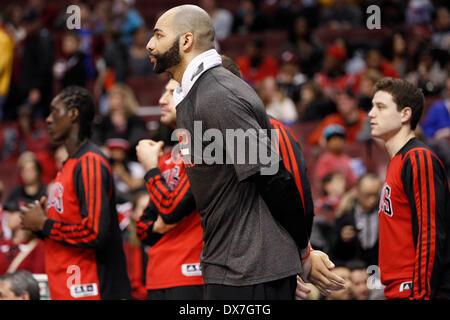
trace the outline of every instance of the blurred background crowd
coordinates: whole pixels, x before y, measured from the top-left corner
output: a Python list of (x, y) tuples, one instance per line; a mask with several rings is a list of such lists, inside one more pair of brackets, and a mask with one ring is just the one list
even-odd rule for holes
[[(368, 267), (378, 262), (378, 200), (389, 158), (383, 146), (371, 138), (367, 118), (370, 109), (373, 84), (382, 77), (404, 78), (421, 88), (425, 96), (425, 107), (417, 134), (432, 147), (445, 164), (450, 178), (450, 13), (447, 1), (414, 0), (191, 0), (211, 14), (216, 33), (216, 47), (219, 52), (235, 59), (246, 81), (257, 91), (265, 105), (268, 113), (290, 127), (302, 147), (311, 184), (316, 216), (311, 237), (312, 246), (327, 253), (337, 266), (336, 272), (351, 283), (348, 289), (334, 293), (331, 299), (383, 299), (382, 291), (367, 288)], [(93, 139), (110, 158), (116, 184), (117, 204), (133, 294), (138, 299), (146, 298), (145, 281), (146, 249), (135, 236), (135, 223), (148, 199), (143, 178), (145, 172), (136, 160), (135, 147), (140, 138), (163, 140), (170, 146), (171, 129), (160, 124), (158, 100), (168, 79), (166, 74), (154, 74), (145, 48), (158, 16), (168, 8), (188, 2), (177, 0), (104, 0), (100, 1), (0, 0), (0, 275), (24, 269), (34, 274), (44, 274), (43, 244), (30, 233), (20, 228), (19, 207), (46, 194), (48, 186), (67, 157), (67, 152), (50, 144), (45, 122), (51, 100), (60, 89), (70, 85), (87, 86), (95, 99), (97, 107)], [(81, 10), (81, 29), (67, 29), (67, 8), (76, 4)], [(365, 9), (372, 4), (380, 6), (381, 29), (368, 29), (366, 22), (370, 15)], [(323, 299), (314, 289), (311, 299)], [(21, 260), (15, 259), (24, 250), (28, 254)]]

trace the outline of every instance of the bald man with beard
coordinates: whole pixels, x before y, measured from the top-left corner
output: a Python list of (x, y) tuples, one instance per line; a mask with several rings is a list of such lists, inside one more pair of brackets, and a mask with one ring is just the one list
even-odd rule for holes
[[(203, 156), (196, 151), (195, 144), (202, 145), (202, 137), (193, 135), (195, 123), (201, 123), (203, 130), (212, 129), (219, 130), (224, 138), (226, 130), (269, 130), (270, 124), (263, 105), (254, 90), (242, 80), (223, 68), (221, 58), (214, 48), (214, 30), (210, 18), (203, 9), (192, 5), (185, 5), (169, 9), (159, 18), (154, 28), (154, 33), (147, 46), (156, 73), (168, 72), (180, 85), (176, 91), (177, 124), (179, 137), (189, 148), (183, 159), (193, 195), (201, 217), (204, 245), (201, 257), (201, 267), (205, 284), (204, 299), (294, 299), (297, 284), (296, 277), (300, 273), (305, 280), (320, 265), (330, 269), (334, 266), (323, 253), (312, 251), (309, 244), (310, 222), (305, 217), (305, 211), (293, 177), (284, 166), (280, 158), (268, 169), (279, 168), (267, 175), (267, 166), (260, 161), (256, 163), (218, 162), (207, 164), (197, 160)], [(255, 143), (273, 153), (277, 153), (271, 142), (259, 137), (250, 137), (248, 144)], [(343, 280), (338, 277), (331, 281), (322, 277), (326, 290), (343, 288)], [(236, 154), (236, 145), (233, 149), (225, 143), (222, 147), (224, 155)]]

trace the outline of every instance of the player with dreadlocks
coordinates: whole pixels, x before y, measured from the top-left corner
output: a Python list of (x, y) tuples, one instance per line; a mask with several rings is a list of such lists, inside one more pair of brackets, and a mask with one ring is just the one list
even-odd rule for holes
[(107, 159), (97, 146), (90, 141), (91, 125), (95, 112), (95, 106), (92, 98), (86, 89), (74, 85), (66, 88), (53, 99), (47, 121), (49, 133), (54, 144), (63, 145), (67, 148), (69, 156), (58, 173), (50, 190), (48, 202), (45, 197), (21, 209), (24, 227), (39, 234), (45, 238), (45, 261), (51, 299), (122, 299), (130, 297), (130, 284), (127, 277), (125, 259), (115, 205), (114, 184), (110, 166)]

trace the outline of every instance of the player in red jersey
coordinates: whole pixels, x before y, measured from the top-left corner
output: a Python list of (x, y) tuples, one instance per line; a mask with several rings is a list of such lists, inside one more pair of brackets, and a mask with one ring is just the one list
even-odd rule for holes
[(369, 114), (372, 136), (383, 140), (391, 159), (387, 169), (386, 178), (380, 200), (379, 215), (379, 260), (381, 280), (385, 286), (385, 295), (387, 299), (419, 299), (450, 298), (450, 198), (445, 169), (442, 163), (429, 147), (417, 139), (414, 132), (419, 121), (424, 105), (424, 98), (421, 91), (405, 80), (385, 78), (376, 83), (372, 102), (373, 106)]
[[(68, 151), (69, 157), (64, 163), (53, 182), (48, 201), (43, 197), (38, 201), (22, 208), (22, 222), (25, 228), (38, 233), (45, 238), (45, 262), (51, 299), (121, 299), (130, 298), (130, 285), (126, 271), (125, 259), (115, 206), (114, 185), (110, 166), (106, 158), (97, 146), (90, 141), (91, 125), (95, 112), (95, 106), (92, 98), (87, 90), (80, 87), (72, 86), (65, 89), (53, 99), (47, 122), (51, 138), (56, 145), (64, 145)], [(43, 210), (46, 202), (46, 212)]]
[[(162, 154), (163, 143), (150, 140), (141, 140), (136, 148), (138, 159), (146, 171), (145, 180), (147, 189), (150, 195), (150, 203), (137, 223), (137, 233), (140, 240), (152, 246), (148, 249), (148, 259), (146, 281), (146, 287), (148, 291), (148, 299), (171, 300), (183, 300), (187, 299), (198, 300), (203, 299), (203, 280), (200, 268), (200, 256), (203, 245), (200, 217), (195, 207), (195, 201), (189, 187), (189, 184), (183, 163), (172, 158), (170, 150)], [(176, 128), (176, 113), (172, 95), (178, 84), (175, 80), (170, 80), (167, 84), (159, 102), (162, 107), (160, 122), (165, 125)]]

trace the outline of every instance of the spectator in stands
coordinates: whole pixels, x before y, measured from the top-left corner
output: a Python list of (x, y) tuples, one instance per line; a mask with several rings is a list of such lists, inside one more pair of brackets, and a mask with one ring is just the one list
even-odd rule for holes
[(7, 29), (16, 44), (22, 41), (26, 36), (26, 31), (22, 24), (22, 20), (25, 13), (23, 7), (19, 4), (13, 3), (6, 6), (2, 11), (1, 19), (2, 21), (3, 27)]
[(429, 96), (438, 94), (445, 86), (445, 82), (449, 75), (447, 70), (443, 69), (439, 61), (433, 58), (433, 53), (427, 48), (421, 50), (418, 57), (418, 61), (416, 69), (406, 75), (405, 79), (413, 84), (422, 90), (425, 96)]
[(265, 105), (267, 114), (273, 117), (278, 120), (284, 124), (289, 126), (293, 124), (298, 118), (296, 107), (293, 101), (288, 97), (280, 90), (279, 86), (276, 81), (274, 77), (267, 77), (258, 84), (258, 92), (262, 101)]
[(1, 15), (0, 16), (0, 46), (2, 49), (0, 52), (0, 122), (3, 118), (3, 105), (6, 99), (10, 86), (12, 72), (14, 52), (15, 42), (14, 36), (11, 29), (6, 26)]
[(115, 182), (116, 192), (116, 199), (117, 203), (121, 203), (131, 201), (131, 192), (144, 185), (144, 179), (145, 171), (139, 163), (135, 161), (130, 161), (129, 156), (131, 147), (127, 140), (121, 138), (121, 134), (116, 136), (112, 136), (106, 140), (104, 145), (108, 150), (109, 158)]
[(350, 285), (351, 299), (356, 300), (369, 300), (370, 291), (367, 285), (368, 274), (366, 268), (367, 267), (363, 261), (358, 260), (348, 261), (347, 266), (350, 270)]
[(316, 200), (315, 206), (316, 216), (320, 216), (325, 218), (331, 228), (335, 223), (335, 212), (340, 202), (342, 197), (347, 189), (347, 185), (345, 177), (342, 173), (338, 172), (331, 172), (323, 177), (320, 181), (322, 186), (322, 192), (323, 196)]
[(332, 250), (332, 255), (336, 261), (348, 261), (354, 259), (358, 259), (363, 261), (368, 265), (376, 265), (378, 262), (378, 206), (382, 184), (377, 175), (367, 173), (358, 180), (355, 193), (350, 192), (350, 197), (344, 200), (348, 207), (343, 209), (343, 213), (336, 221), (334, 246)]
[(345, 178), (341, 173), (335, 172), (326, 175), (321, 181), (322, 195), (314, 201), (315, 212), (315, 216), (311, 233), (311, 237), (310, 241), (313, 248), (329, 253), (331, 252), (333, 238), (332, 235), (333, 228), (335, 224), (335, 212), (340, 202), (342, 197), (346, 190), (346, 183)]
[(222, 40), (228, 37), (228, 36), (232, 30), (233, 24), (233, 15), (228, 10), (221, 8), (217, 7), (217, 0), (201, 0), (200, 5), (210, 16), (215, 30), (215, 34), (216, 40)]
[(40, 300), (40, 290), (39, 285), (36, 279), (27, 271), (22, 270), (13, 273), (9, 273), (4, 275), (0, 277), (0, 300)]
[(302, 85), (300, 93), (300, 105), (299, 109), (301, 121), (315, 121), (320, 120), (324, 118), (329, 115), (337, 112), (335, 102), (329, 98), (324, 95), (322, 89), (315, 81), (309, 81)]
[(262, 31), (265, 27), (265, 18), (261, 10), (257, 6), (255, 1), (249, 0), (241, 0), (240, 5), (236, 12), (234, 16), (233, 23), (233, 33), (237, 33), (242, 34), (253, 32), (258, 32)]
[[(24, 41), (22, 55), (17, 59), (20, 59), (19, 82), (18, 82), (20, 97), (27, 100), (33, 107), (38, 118), (47, 117), (52, 91), (53, 43), (49, 31), (41, 27), (40, 20), (40, 15), (31, 9), (23, 19), (23, 25), (26, 31), (27, 35)], [(23, 100), (18, 103), (23, 103)]]
[(388, 27), (394, 27), (403, 26), (405, 23), (405, 16), (406, 8), (408, 4), (407, 1), (399, 0), (377, 0), (370, 2), (377, 5), (382, 8), (381, 13), (381, 18), (382, 24)]
[(373, 88), (376, 82), (382, 78), (382, 76), (380, 72), (376, 70), (372, 69), (368, 69), (360, 75), (359, 91), (358, 98), (358, 107), (368, 113), (372, 107)]
[(356, 75), (353, 90), (355, 93), (359, 93), (360, 89), (360, 83), (362, 74), (366, 73), (369, 70), (375, 70), (381, 73), (382, 77), (387, 77), (398, 78), (399, 76), (397, 71), (393, 65), (386, 59), (383, 56), (380, 50), (376, 48), (374, 48), (367, 51), (365, 59), (366, 68), (365, 68)]
[(113, 83), (125, 81), (128, 75), (128, 64), (129, 66), (128, 48), (120, 38), (121, 35), (119, 29), (113, 27), (105, 32), (103, 37), (105, 44), (105, 48), (103, 54), (106, 70), (101, 70), (98, 78), (103, 80), (102, 84), (105, 88), (107, 92)]
[(153, 69), (146, 49), (146, 45), (150, 35), (149, 29), (145, 26), (141, 26), (132, 33), (133, 37), (133, 41), (129, 49), (129, 77), (138, 76), (151, 76), (153, 73)]
[(444, 6), (440, 6), (436, 8), (434, 13), (433, 26), (433, 30), (431, 39), (431, 43), (432, 47), (446, 53), (450, 52), (450, 13), (448, 8)]
[(281, 29), (285, 29), (287, 28), (292, 29), (292, 26), (296, 23), (296, 19), (300, 17), (306, 19), (308, 25), (312, 28), (316, 28), (319, 22), (318, 18), (321, 7), (318, 1), (314, 0), (312, 1), (280, 1), (266, 2), (266, 7), (272, 4), (272, 8), (268, 10), (270, 10), (270, 16), (272, 19), (271, 28)]
[(393, 66), (388, 60), (384, 58), (380, 50), (376, 48), (374, 48), (367, 51), (365, 60), (367, 69), (373, 69), (379, 71), (383, 77), (389, 77), (398, 78), (399, 76), (396, 70)]
[(146, 251), (137, 236), (136, 231), (136, 224), (143, 212), (149, 202), (150, 198), (147, 191), (145, 188), (135, 190), (132, 195), (132, 202), (133, 206), (131, 214), (129, 216), (129, 222), (122, 233), (124, 251), (127, 262), (127, 273), (131, 283), (132, 295), (135, 299), (141, 300), (145, 300), (147, 296), (147, 291), (144, 284), (146, 265)]
[(434, 7), (431, 0), (410, 0), (406, 9), (406, 25), (426, 25), (431, 22), (432, 14), (434, 10)]
[[(130, 150), (134, 148), (139, 140), (146, 138), (147, 134), (145, 124), (136, 113), (139, 106), (135, 96), (131, 89), (125, 84), (116, 83), (110, 88), (108, 95), (108, 115), (98, 118), (94, 130), (93, 136), (92, 140), (100, 146), (104, 145), (109, 138), (116, 138), (120, 137), (127, 141), (130, 146)], [(134, 152), (130, 152), (131, 158), (129, 159), (135, 159), (133, 156)]]
[(383, 52), (385, 52), (386, 58), (390, 61), (400, 77), (405, 77), (407, 70), (407, 50), (406, 39), (404, 33), (400, 31), (396, 31), (389, 39), (385, 45), (386, 48), (383, 49)]
[(62, 145), (57, 148), (56, 149), (54, 152), (54, 156), (57, 169), (58, 170), (60, 170), (62, 168), (64, 161), (66, 161), (68, 158), (68, 153), (66, 147)]
[(367, 115), (363, 110), (358, 109), (357, 102), (351, 90), (344, 90), (346, 91), (341, 91), (336, 94), (336, 99), (337, 113), (329, 115), (321, 121), (314, 131), (311, 134), (308, 139), (308, 144), (316, 145), (320, 143), (324, 147), (325, 140), (323, 136), (324, 128), (331, 124), (338, 124), (344, 127), (346, 136), (346, 143), (351, 144), (355, 142), (358, 134), (366, 121)]
[(327, 175), (334, 172), (339, 172), (345, 177), (347, 189), (353, 187), (357, 181), (357, 177), (352, 169), (351, 163), (351, 159), (348, 155), (344, 153), (345, 139), (345, 129), (340, 125), (332, 124), (326, 127), (325, 127), (323, 135), (326, 140), (326, 151), (319, 156), (315, 168), (315, 179), (320, 181)]
[(324, 9), (321, 14), (320, 17), (321, 24), (325, 24), (328, 28), (340, 30), (358, 27), (361, 25), (361, 12), (359, 8), (351, 4), (346, 0), (332, 0), (332, 5)]
[(312, 31), (307, 17), (303, 16), (299, 16), (294, 21), (292, 29), (290, 31), (290, 40), (295, 55), (298, 59), (298, 63), (301, 71), (305, 73), (310, 78), (312, 78), (316, 72), (320, 71), (320, 66), (322, 59), (322, 51), (312, 35)]
[(246, 50), (247, 54), (238, 58), (237, 58), (236, 62), (238, 66), (242, 73), (244, 79), (251, 84), (254, 84), (260, 81), (269, 76), (277, 77), (279, 69), (278, 63), (275, 58), (264, 53), (264, 48), (265, 44), (263, 38), (256, 38), (248, 43)]
[[(22, 104), (25, 98), (22, 93), (19, 85), (20, 60), (27, 32), (22, 22), (24, 14), (24, 9), (20, 4), (11, 3), (2, 9), (0, 16), (3, 31), (6, 31), (11, 37), (14, 43), (13, 56), (11, 63), (11, 76), (9, 79), (9, 85), (7, 89), (7, 94), (3, 103), (4, 105), (2, 111), (3, 113), (2, 120), (15, 120), (16, 116), (16, 107), (21, 104)], [(7, 43), (2, 44), (2, 48), (6, 48), (0, 54), (4, 58), (6, 57), (9, 49)], [(3, 66), (6, 67), (3, 77), (7, 76), (8, 66)], [(6, 59), (2, 64), (7, 62)]]
[(96, 74), (96, 70), (93, 62), (95, 57), (95, 53), (96, 37), (93, 30), (94, 17), (90, 6), (85, 3), (80, 3), (79, 5), (81, 13), (81, 28), (76, 30), (79, 37), (79, 50), (86, 55), (86, 59), (84, 59), (84, 64), (86, 72), (87, 78), (91, 79), (95, 78)]
[(446, 78), (446, 85), (443, 91), (443, 99), (434, 102), (430, 107), (424, 120), (421, 125), (423, 132), (424, 136), (428, 139), (444, 140), (450, 138), (450, 78)]
[(94, 34), (98, 35), (103, 33), (107, 30), (111, 28), (114, 19), (112, 9), (112, 4), (109, 0), (105, 0), (98, 2), (94, 9), (94, 19), (92, 27)]
[(135, 0), (115, 0), (113, 6), (113, 12), (115, 13), (116, 17), (114, 22), (116, 27), (120, 28), (123, 43), (127, 46), (131, 45), (132, 41), (132, 34), (134, 30), (144, 25), (145, 23), (139, 12), (134, 7)]
[(21, 224), (21, 220), (19, 208), (19, 202), (15, 199), (9, 199), (5, 205), (6, 227), (11, 231), (11, 239), (6, 238), (0, 239), (0, 245), (2, 249), (0, 252), (0, 275), (18, 270), (27, 270), (33, 273), (45, 273), (44, 250), (45, 250), (44, 243), (39, 239), (29, 230), (22, 229)]
[(19, 176), (20, 184), (14, 187), (11, 191), (6, 202), (7, 203), (16, 203), (20, 207), (26, 204), (40, 199), (41, 197), (46, 195), (46, 186), (42, 183), (41, 176), (41, 166), (32, 152), (25, 152), (18, 158)]
[(299, 71), (298, 60), (295, 54), (289, 51), (284, 51), (281, 55), (281, 63), (280, 70), (277, 77), (277, 81), (281, 91), (283, 91), (289, 99), (290, 98), (296, 105), (300, 99), (300, 90), (302, 86), (307, 80), (307, 76)]
[(323, 70), (315, 74), (315, 80), (323, 90), (324, 94), (332, 98), (337, 90), (345, 90), (351, 87), (354, 83), (354, 77), (350, 74), (345, 73), (344, 69), (344, 65), (346, 61), (347, 57), (347, 53), (345, 47), (334, 45), (330, 45), (327, 49), (325, 57), (323, 61)]
[(65, 56), (65, 59), (55, 63), (54, 68), (54, 74), (56, 79), (61, 81), (61, 87), (64, 88), (71, 85), (85, 86), (88, 78), (86, 67), (87, 55), (80, 50), (80, 37), (76, 32), (70, 31), (64, 35), (62, 42), (62, 50)]
[(1, 150), (0, 155), (0, 160), (15, 159), (22, 153), (26, 151), (30, 151), (34, 153), (40, 164), (42, 169), (42, 179), (45, 183), (49, 183), (54, 177), (56, 170), (53, 160), (48, 133), (44, 123), (36, 121), (33, 108), (30, 104), (24, 104), (18, 108), (18, 115), (17, 122), (8, 126), (3, 129), (3, 136), (0, 142), (0, 146)]

